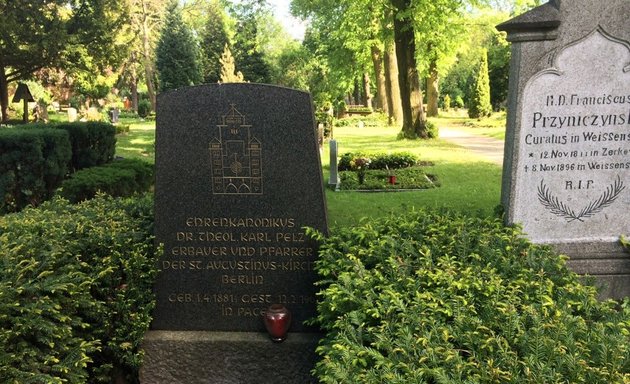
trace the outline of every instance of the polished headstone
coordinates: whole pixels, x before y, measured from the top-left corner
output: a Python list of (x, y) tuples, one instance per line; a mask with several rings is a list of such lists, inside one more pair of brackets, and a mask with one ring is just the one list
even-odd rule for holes
[(163, 330), (264, 331), (261, 315), (271, 304), (283, 304), (293, 313), (292, 333), (311, 330), (302, 323), (315, 315), (314, 263), (318, 252), (318, 243), (304, 233), (307, 226), (326, 233), (327, 227), (321, 168), (311, 100), (309, 93), (273, 86), (241, 83), (237, 84), (214, 84), (188, 88), (159, 94), (156, 133), (156, 238), (165, 248), (159, 265), (160, 271), (156, 285), (157, 303), (152, 328)]

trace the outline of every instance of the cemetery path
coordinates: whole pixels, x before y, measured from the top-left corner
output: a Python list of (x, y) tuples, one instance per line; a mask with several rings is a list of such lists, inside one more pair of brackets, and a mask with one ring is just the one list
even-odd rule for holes
[(439, 137), (443, 139), (465, 148), (474, 153), (482, 156), (494, 163), (503, 166), (504, 141), (484, 136), (469, 133), (465, 131), (456, 129), (449, 127), (440, 127)]

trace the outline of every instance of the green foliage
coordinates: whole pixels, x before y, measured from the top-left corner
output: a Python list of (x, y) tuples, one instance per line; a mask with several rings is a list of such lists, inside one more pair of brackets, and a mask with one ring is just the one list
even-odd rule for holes
[(443, 96), (442, 108), (444, 111), (445, 112), (449, 112), (451, 108), (451, 97), (447, 94)]
[(224, 13), (220, 3), (214, 0), (207, 5), (207, 20), (201, 34), (201, 68), (204, 83), (215, 83), (219, 81), (221, 68), (220, 59), (225, 47), (229, 42), (226, 26)]
[(138, 116), (145, 118), (150, 114), (151, 110), (151, 104), (149, 100), (146, 99), (142, 99), (138, 101)]
[[(44, 68), (58, 67), (69, 73), (76, 73), (87, 69), (89, 73), (104, 68), (109, 65), (116, 65), (127, 50), (127, 46), (115, 43), (117, 35), (128, 20), (126, 10), (127, 2), (122, 0), (77, 0), (73, 1), (57, 0), (8, 1), (3, 0), (0, 4), (0, 14), (2, 14), (2, 32), (0, 36), (0, 72), (3, 79), (0, 83), (0, 95), (6, 95), (8, 84), (18, 80), (30, 79), (34, 73)], [(0, 97), (2, 108), (2, 121), (6, 120), (6, 98)]]
[(488, 70), (488, 65), (487, 52), (484, 50), (482, 54), (481, 60), (477, 74), (471, 90), (468, 112), (469, 117), (474, 118), (478, 118), (490, 116), (492, 112), (492, 107), (490, 103), (490, 88)]
[(120, 200), (102, 197), (76, 206), (60, 199), (44, 203), (40, 208), (0, 217), (0, 382), (7, 383), (114, 383), (113, 372), (119, 372), (118, 380), (125, 378), (130, 382), (136, 378), (142, 357), (140, 343), (150, 323), (150, 314), (154, 304), (152, 292), (156, 258), (152, 232), (152, 198), (148, 197)]
[(271, 79), (271, 69), (265, 57), (265, 54), (261, 46), (259, 36), (261, 27), (259, 25), (260, 21), (264, 19), (265, 14), (269, 12), (268, 6), (266, 2), (240, 2), (233, 11), (233, 15), (236, 19), (236, 23), (233, 48), (233, 52), (236, 64), (236, 68), (242, 73), (243, 77), (246, 81), (258, 83), (269, 83)]
[(492, 36), (491, 44), (488, 48), (488, 61), (489, 75), (490, 97), (490, 102), (495, 110), (500, 110), (507, 100), (510, 60), (511, 54), (510, 49), (510, 45), (507, 41), (505, 35), (497, 31)]
[(147, 162), (137, 159), (124, 159), (112, 162), (102, 166), (87, 168), (76, 172), (63, 182), (60, 189), (59, 194), (70, 201), (74, 203), (93, 198), (99, 191), (115, 197), (127, 197), (140, 192), (146, 192), (153, 184), (153, 166)]
[(72, 149), (72, 170), (78, 170), (89, 167), (100, 165), (112, 161), (114, 156), (116, 143), (116, 129), (112, 124), (104, 122), (75, 122), (73, 123), (61, 123), (50, 125), (52, 127), (65, 130), (69, 133)]
[(382, 170), (389, 169), (391, 170), (415, 166), (419, 159), (415, 154), (408, 152), (380, 153), (354, 152), (349, 152), (342, 155), (341, 156), (338, 163), (338, 170), (343, 171), (352, 170), (351, 160), (360, 157), (365, 157), (370, 159), (370, 163), (369, 168)]
[(327, 333), (317, 350), (322, 357), (315, 370), (321, 383), (621, 383), (630, 380), (630, 301), (626, 300), (621, 307), (614, 301), (598, 301), (595, 287), (583, 285), (579, 277), (566, 268), (565, 260), (547, 247), (529, 244), (519, 229), (504, 226), (499, 219), (482, 219), (444, 212), (419, 211), (341, 230), (324, 240), (316, 267), (321, 278), (317, 322)]
[(50, 197), (66, 175), (71, 157), (71, 150), (69, 136), (67, 132), (45, 128), (41, 125), (31, 125), (18, 128), (0, 129), (0, 214), (10, 212), (16, 212), (28, 205), (37, 205)]
[(201, 83), (202, 79), (199, 67), (199, 55), (196, 43), (190, 30), (183, 20), (181, 11), (176, 0), (172, 0), (169, 4), (166, 11), (166, 17), (162, 31), (156, 50), (156, 67), (159, 74), (159, 83), (161, 92), (182, 87), (189, 86)]
[(503, 33), (497, 31), (495, 26), (509, 18), (508, 13), (487, 9), (475, 16), (470, 15), (468, 22), (469, 27), (465, 33), (466, 40), (460, 43), (456, 62), (443, 77), (440, 84), (442, 94), (448, 94), (455, 103), (453, 107), (464, 108), (464, 100), (469, 101), (470, 93), (476, 74), (476, 70), (479, 66), (482, 50), (487, 49), (490, 86), (490, 99), (492, 106), (497, 109), (504, 104), (507, 98), (507, 86), (510, 55), (509, 46)]
[(465, 105), (464, 101), (462, 97), (458, 95), (455, 99), (454, 102), (455, 107), (458, 108), (463, 108)]
[(433, 122), (432, 121), (428, 121), (427, 120), (425, 130), (426, 128), (426, 137), (430, 139), (434, 139), (439, 137), (439, 129), (437, 125)]

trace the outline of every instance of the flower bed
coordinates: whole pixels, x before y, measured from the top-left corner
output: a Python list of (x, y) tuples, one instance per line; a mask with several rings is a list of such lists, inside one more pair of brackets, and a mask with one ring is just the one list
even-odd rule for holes
[[(439, 187), (440, 183), (437, 176), (425, 172), (423, 167), (414, 167), (399, 169), (394, 172), (386, 170), (364, 170), (364, 179), (362, 183), (359, 182), (360, 173), (353, 171), (340, 171), (341, 190), (385, 191), (394, 190), (426, 189)], [(391, 183), (390, 175), (395, 177), (395, 182)]]

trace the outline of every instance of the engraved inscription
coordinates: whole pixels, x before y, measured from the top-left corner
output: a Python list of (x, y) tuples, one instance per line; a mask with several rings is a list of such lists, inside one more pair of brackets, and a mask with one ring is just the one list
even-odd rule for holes
[(296, 224), (296, 219), (291, 217), (266, 217), (262, 218), (246, 217), (186, 217), (180, 227), (172, 236), (174, 241), (166, 253), (169, 257), (162, 260), (160, 266), (163, 273), (179, 273), (180, 271), (201, 276), (213, 286), (217, 288), (218, 292), (190, 293), (173, 292), (167, 297), (170, 304), (220, 305), (216, 312), (223, 317), (230, 316), (244, 317), (257, 316), (271, 303), (292, 304), (315, 304), (308, 296), (294, 295), (289, 292), (274, 295), (265, 293), (239, 295), (231, 293), (221, 293), (222, 289), (228, 291), (234, 287), (258, 288), (264, 291), (271, 280), (284, 279), (291, 275), (298, 274), (313, 273), (315, 250), (307, 240), (305, 233)]
[(514, 202), (514, 222), (521, 222), (526, 233), (535, 241), (578, 240), (594, 237), (616, 236), (623, 231), (625, 211), (630, 200), (626, 186), (630, 180), (630, 44), (610, 36), (599, 27), (586, 37), (560, 50), (554, 61), (554, 66), (535, 75), (525, 86), (522, 104)]

